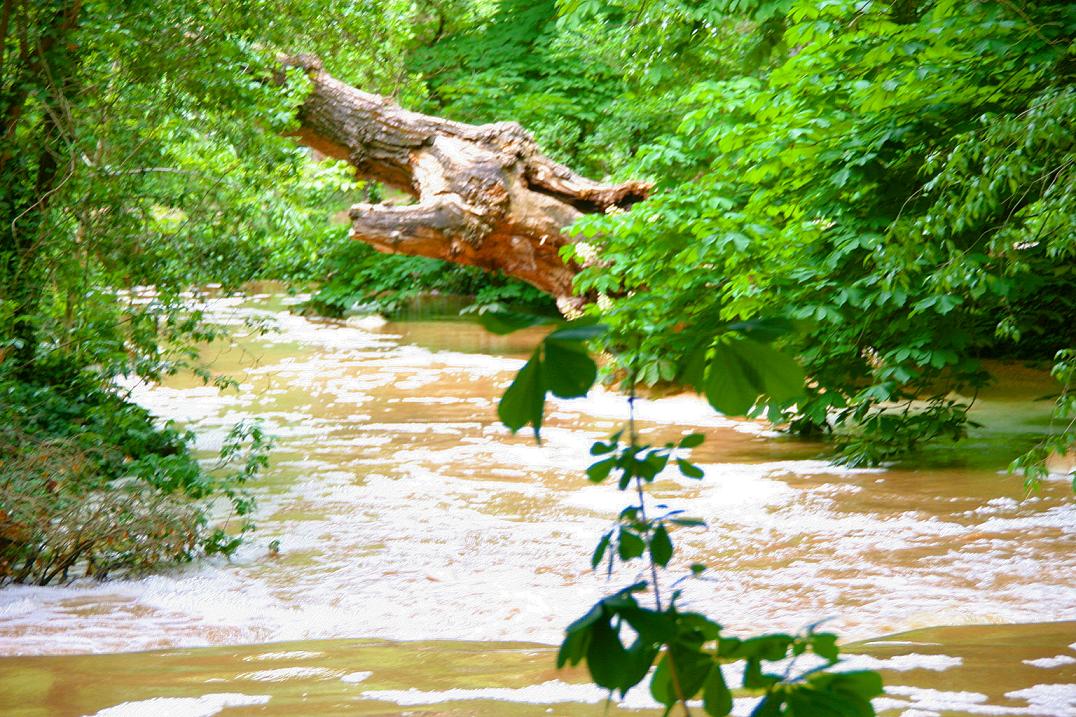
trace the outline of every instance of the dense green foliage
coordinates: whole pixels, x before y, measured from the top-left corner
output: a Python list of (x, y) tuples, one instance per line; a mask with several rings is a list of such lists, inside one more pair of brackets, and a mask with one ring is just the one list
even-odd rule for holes
[[(973, 0), (815, 3), (808, 0), (716, 0), (704, 3), (566, 0), (536, 5), (505, 1), (428, 11), (410, 63), (429, 88), (425, 109), (470, 121), (519, 120), (557, 157), (591, 172), (655, 180), (656, 197), (627, 214), (587, 217), (572, 230), (587, 243), (579, 255), (588, 265), (577, 286), (610, 299), (602, 312), (613, 329), (607, 343), (624, 367), (638, 354), (644, 384), (675, 381), (700, 338), (680, 328), (780, 315), (801, 328), (785, 342), (805, 362), (812, 380), (810, 400), (783, 406), (767, 402), (768, 414), (802, 433), (835, 433), (845, 461), (871, 463), (899, 458), (925, 439), (964, 436), (969, 403), (990, 378), (982, 359), (1010, 357), (1047, 363), (1076, 343), (1074, 332), (1073, 120), (1076, 13), (1070, 3), (984, 2)], [(626, 345), (624, 335), (643, 333), (640, 345)]]
[[(355, 178), (336, 163), (316, 164), (282, 132), (291, 127), (306, 80), (294, 76), (282, 88), (272, 81), (277, 49), (328, 51), (373, 89), (388, 89), (400, 81), (389, 58), (407, 41), (400, 22), (411, 6), (387, 2), (323, 17), (306, 3), (216, 2), (85, 2), (81, 0), (18, 0), (4, 3), (0, 18), (0, 400), (4, 416), (0, 474), (0, 532), (3, 536), (0, 578), (41, 582), (66, 578), (76, 565), (100, 576), (206, 553), (233, 551), (242, 523), (220, 533), (214, 501), (224, 498), (238, 514), (251, 509), (238, 487), (263, 461), (264, 440), (252, 434), (257, 449), (231, 478), (192, 460), (187, 436), (159, 426), (117, 392), (113, 381), (124, 376), (153, 380), (190, 368), (211, 379), (198, 360), (198, 348), (220, 335), (191, 303), (190, 288), (213, 281), (230, 288), (255, 277), (308, 278), (342, 230), (327, 220), (355, 192)], [(153, 285), (153, 292), (127, 292), (136, 285)], [(232, 441), (227, 452), (238, 459), (239, 443)]]
[[(63, 385), (37, 385), (0, 381), (0, 586), (9, 581), (47, 584), (79, 576), (74, 569), (101, 579), (115, 573), (132, 574), (191, 559), (198, 554), (234, 553), (242, 535), (254, 527), (250, 518), (253, 502), (243, 486), (266, 464), (269, 442), (257, 426), (237, 426), (230, 434), (215, 466), (203, 467), (188, 449), (192, 436), (171, 425), (157, 426), (147, 411), (91, 383), (75, 378)], [(230, 527), (211, 519), (230, 516), (238, 518)]]
[(478, 16), (425, 46), (416, 47), (408, 64), (424, 79), (429, 95), (423, 107), (428, 111), (475, 123), (516, 120), (534, 134), (549, 155), (591, 173), (604, 174), (624, 164), (631, 141), (624, 133), (651, 137), (653, 132), (641, 126), (631, 127), (631, 116), (641, 116), (618, 64), (590, 57), (584, 37), (561, 27), (554, 1), (503, 0), (491, 4), (491, 12)]
[[(678, 328), (768, 315), (785, 317), (804, 328), (788, 345), (802, 357), (813, 380), (811, 400), (798, 402), (789, 416), (798, 431), (837, 430), (848, 438), (847, 460), (874, 462), (898, 456), (924, 438), (963, 435), (969, 399), (987, 379), (981, 358), (1018, 357), (1046, 361), (1073, 343), (1076, 260), (1073, 50), (1076, 10), (1070, 3), (905, 2), (784, 2), (714, 2), (706, 5), (620, 5), (638, 16), (630, 37), (657, 52), (665, 36), (650, 31), (656, 23), (708, 29), (699, 38), (727, 48), (722, 58), (706, 67), (680, 67), (685, 83), (674, 105), (681, 120), (676, 131), (653, 140), (626, 171), (655, 177), (661, 190), (653, 200), (626, 215), (589, 218), (575, 229), (599, 248), (600, 260), (580, 276), (579, 287), (613, 296), (608, 317), (616, 332), (641, 331), (646, 337), (638, 347), (618, 346), (621, 356), (638, 355), (647, 380), (672, 379), (695, 339)], [(571, 15), (602, 23), (605, 10), (588, 3), (572, 3)], [(606, 52), (623, 52), (619, 41)]]

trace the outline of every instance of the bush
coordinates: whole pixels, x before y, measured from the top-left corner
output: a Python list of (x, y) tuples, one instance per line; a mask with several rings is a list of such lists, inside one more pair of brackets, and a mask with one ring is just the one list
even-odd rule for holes
[(257, 428), (237, 426), (226, 443), (219, 462), (208, 471), (189, 452), (190, 435), (169, 425), (157, 427), (148, 412), (109, 391), (76, 381), (64, 387), (32, 385), (8, 381), (0, 383), (0, 585), (15, 582), (44, 585), (86, 575), (102, 579), (114, 574), (137, 574), (205, 554), (235, 552), (242, 534), (254, 527), (245, 517), (238, 527), (238, 535), (210, 526), (209, 512), (218, 499), (229, 500), (234, 514), (248, 516), (254, 504), (241, 485), (265, 465), (268, 443)]

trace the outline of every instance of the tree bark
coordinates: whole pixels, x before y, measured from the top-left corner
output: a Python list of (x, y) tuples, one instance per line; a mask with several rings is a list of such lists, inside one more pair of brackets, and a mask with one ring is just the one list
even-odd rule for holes
[(572, 240), (561, 231), (583, 214), (627, 208), (649, 196), (650, 184), (636, 181), (617, 185), (602, 184), (581, 176), (543, 155), (530, 134), (515, 122), (470, 125), (404, 110), (388, 98), (364, 92), (330, 76), (313, 56), (284, 57), (284, 65), (306, 70), (313, 88), (300, 110), (299, 141), (329, 156), (350, 162), (362, 177), (382, 182), (412, 195), (417, 203), (403, 206), (356, 204), (350, 210), (353, 237), (385, 252), (424, 256), (505, 272), (572, 305), (572, 279), (580, 266), (561, 260), (560, 249)]

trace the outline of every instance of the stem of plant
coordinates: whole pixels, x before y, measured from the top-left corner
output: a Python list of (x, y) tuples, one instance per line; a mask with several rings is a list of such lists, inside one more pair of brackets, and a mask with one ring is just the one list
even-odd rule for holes
[[(633, 451), (638, 447), (638, 439), (635, 421), (636, 383), (636, 376), (633, 371), (630, 377), (629, 396), (629, 439)], [(691, 713), (686, 701), (677, 672), (671, 651), (666, 645), (666, 652), (671, 680), (685, 717), (690, 717)], [(659, 613), (663, 610), (660, 592), (657, 567), (651, 551), (649, 555), (650, 569), (656, 609)], [(635, 475), (635, 483), (639, 505), (640, 517), (643, 523), (649, 525), (645, 507), (645, 493), (641, 476)]]

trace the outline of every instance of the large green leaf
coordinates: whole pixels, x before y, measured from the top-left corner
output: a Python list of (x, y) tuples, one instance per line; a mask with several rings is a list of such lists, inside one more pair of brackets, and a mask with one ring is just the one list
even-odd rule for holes
[(535, 436), (539, 436), (541, 427), (545, 393), (545, 388), (542, 383), (541, 358), (537, 348), (504, 394), (498, 406), (498, 416), (505, 425), (515, 432), (529, 423), (533, 424)]
[(576, 342), (555, 340), (548, 338), (544, 341), (544, 360), (542, 366), (542, 379), (546, 388), (560, 398), (574, 398), (586, 395), (596, 379), (597, 367), (582, 344)]
[(711, 669), (715, 664), (712, 656), (699, 650), (693, 645), (686, 645), (682, 642), (673, 643), (669, 648), (674, 664), (680, 688), (686, 698), (691, 699), (702, 688)]
[(556, 664), (558, 668), (562, 667), (566, 664), (576, 665), (582, 660), (590, 643), (592, 628), (597, 622), (603, 618), (604, 611), (602, 602), (597, 602), (587, 613), (570, 624), (565, 631), (565, 638), (558, 653)]
[(670, 670), (668, 654), (666, 653), (659, 662), (658, 666), (651, 679), (650, 686), (650, 692), (653, 698), (662, 705), (669, 706), (673, 705), (677, 700), (677, 693), (672, 681), (672, 674)]
[(808, 680), (813, 687), (836, 693), (842, 693), (855, 696), (864, 700), (869, 700), (882, 694), (883, 690), (882, 679), (877, 672), (866, 670), (848, 672), (832, 673), (822, 673), (811, 676)]
[(627, 651), (627, 655), (619, 689), (622, 697), (633, 687), (637, 685), (648, 673), (659, 651), (659, 646), (640, 636)]
[(725, 343), (716, 347), (712, 359), (707, 367), (704, 386), (706, 398), (715, 409), (726, 415), (733, 416), (746, 414), (754, 404), (761, 391), (760, 380), (740, 358), (740, 354)]
[(733, 706), (732, 694), (727, 685), (720, 664), (714, 664), (706, 678), (703, 687), (703, 701), (704, 711), (712, 717), (722, 717), (730, 712)]
[(645, 541), (635, 533), (622, 528), (619, 535), (618, 548), (618, 554), (622, 560), (630, 560), (642, 556), (645, 550)]
[(805, 685), (796, 685), (787, 690), (786, 696), (787, 706), (786, 714), (795, 717), (874, 717), (875, 712), (869, 701), (852, 694), (838, 693), (817, 690)]
[(596, 317), (585, 317), (568, 322), (562, 327), (554, 331), (547, 336), (547, 340), (568, 341), (584, 341), (596, 338), (606, 333), (608, 327), (600, 322)]
[(498, 335), (505, 335), (523, 329), (537, 326), (562, 323), (560, 319), (556, 317), (499, 310), (488, 310), (477, 314), (477, 320), (486, 330)]
[(663, 525), (659, 525), (655, 530), (650, 540), (650, 554), (655, 563), (663, 567), (667, 566), (673, 554), (674, 548), (671, 540), (666, 529)]
[(745, 415), (761, 395), (765, 394), (779, 403), (785, 403), (803, 396), (804, 373), (792, 358), (770, 346), (748, 339), (738, 339), (717, 345), (707, 366), (704, 387), (707, 399), (714, 408), (726, 415)]
[(611, 690), (619, 689), (626, 681), (634, 662), (623, 645), (616, 631), (610, 623), (608, 614), (595, 623), (591, 630), (591, 639), (586, 651), (587, 665), (592, 679), (598, 686)]
[(788, 355), (768, 345), (747, 339), (731, 343), (730, 347), (746, 365), (753, 367), (761, 381), (763, 392), (782, 404), (803, 396), (804, 380), (804, 373), (797, 363)]
[(758, 341), (769, 342), (774, 340), (793, 331), (795, 325), (787, 319), (781, 318), (764, 318), (762, 319), (753, 319), (729, 324), (726, 328), (737, 332), (748, 338)]

